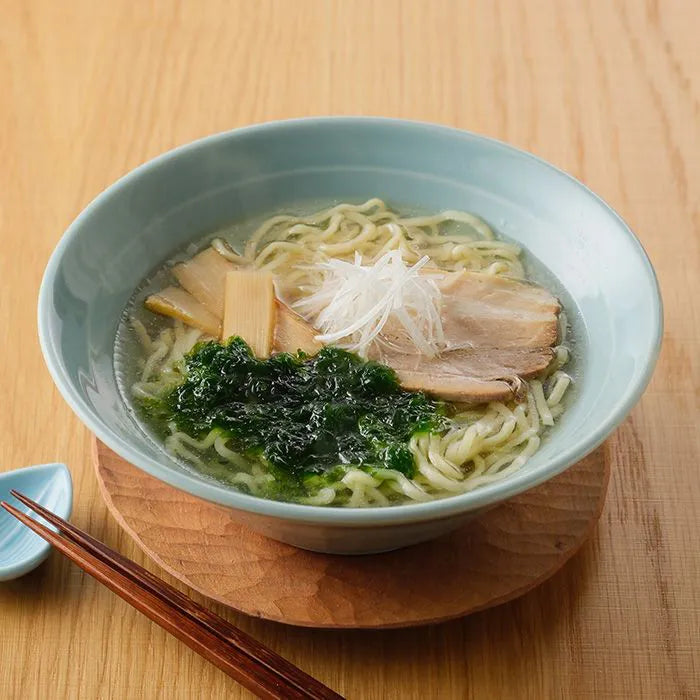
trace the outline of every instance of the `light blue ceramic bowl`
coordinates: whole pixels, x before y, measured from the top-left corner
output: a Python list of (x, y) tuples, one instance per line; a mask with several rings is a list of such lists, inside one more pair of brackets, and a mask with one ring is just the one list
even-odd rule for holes
[[(614, 211), (579, 182), (536, 157), (490, 139), (440, 126), (389, 119), (340, 117), (294, 120), (252, 126), (205, 138), (162, 155), (131, 172), (98, 196), (69, 227), (49, 262), (39, 296), (39, 330), (44, 357), (58, 388), (79, 417), (98, 437), (128, 461), (173, 486), (234, 509), (238, 518), (262, 534), (306, 548), (343, 554), (386, 550), (425, 540), (455, 528), (481, 510), (554, 477), (598, 446), (630, 411), (649, 381), (658, 353), (662, 328), (661, 300), (654, 272), (638, 240)], [(575, 400), (534, 458), (519, 473), (473, 492), (434, 502), (376, 509), (323, 508), (268, 501), (244, 495), (192, 473), (173, 461), (138, 428), (118, 394), (113, 367), (113, 345), (119, 316), (137, 284), (181, 246), (228, 222), (294, 206), (303, 201), (361, 201), (372, 196), (429, 210), (456, 208), (477, 213), (505, 235), (521, 243), (550, 269), (569, 294), (569, 312), (577, 328), (578, 379)]]

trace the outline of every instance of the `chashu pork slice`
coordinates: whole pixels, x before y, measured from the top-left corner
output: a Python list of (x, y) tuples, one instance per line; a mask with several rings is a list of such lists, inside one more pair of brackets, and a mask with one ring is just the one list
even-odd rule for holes
[(447, 350), (434, 358), (397, 352), (384, 352), (378, 359), (394, 369), (402, 386), (407, 389), (419, 391), (450, 401), (473, 403), (507, 400), (517, 396), (522, 386), (522, 380), (537, 374), (548, 366), (554, 356), (551, 348), (507, 348)]
[(545, 288), (531, 283), (482, 273), (462, 271), (457, 273), (451, 273), (437, 282), (441, 292), (443, 329), (449, 350), (463, 348), (546, 348), (555, 344), (558, 336), (559, 301)]
[(380, 346), (373, 358), (392, 366), (404, 388), (422, 391), (448, 400), (474, 403), (515, 398), (523, 380), (536, 375), (548, 367), (554, 355), (553, 347), (558, 339), (560, 303), (546, 289), (530, 283), (479, 273), (463, 271), (449, 274), (436, 281), (442, 293), (441, 312), (446, 349), (434, 358), (410, 352), (404, 341), (388, 332), (385, 337), (389, 344)]

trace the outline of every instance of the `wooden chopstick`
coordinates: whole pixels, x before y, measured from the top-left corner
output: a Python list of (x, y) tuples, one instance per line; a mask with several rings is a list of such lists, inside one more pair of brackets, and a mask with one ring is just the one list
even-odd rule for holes
[(11, 491), (15, 497), (55, 526), (65, 538), (3, 501), (0, 505), (95, 578), (254, 693), (263, 698), (293, 698), (336, 699), (342, 697), (257, 641), (146, 570), (18, 492)]
[(324, 685), (219, 616), (200, 605), (141, 566), (111, 549), (101, 542), (17, 491), (13, 489), (12, 495), (51, 523), (71, 540), (95, 556), (110, 564), (118, 571), (170, 604), (177, 607), (225, 641), (240, 649), (260, 663), (278, 674), (282, 674), (311, 698), (336, 698), (340, 697)]

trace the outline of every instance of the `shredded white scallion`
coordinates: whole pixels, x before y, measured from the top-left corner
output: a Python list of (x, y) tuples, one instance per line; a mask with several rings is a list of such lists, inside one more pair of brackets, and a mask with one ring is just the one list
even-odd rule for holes
[(431, 259), (425, 255), (412, 266), (406, 265), (399, 250), (390, 250), (370, 265), (363, 265), (361, 255), (356, 252), (354, 262), (332, 259), (319, 264), (323, 271), (323, 280), (316, 292), (294, 303), (294, 308), (308, 318), (321, 332), (316, 338), (323, 343), (332, 343), (367, 357), (371, 345), (385, 328), (391, 329), (390, 335), (405, 335), (419, 352), (432, 357), (444, 348), (445, 343), (440, 312), (441, 294), (434, 277), (441, 275), (418, 274)]

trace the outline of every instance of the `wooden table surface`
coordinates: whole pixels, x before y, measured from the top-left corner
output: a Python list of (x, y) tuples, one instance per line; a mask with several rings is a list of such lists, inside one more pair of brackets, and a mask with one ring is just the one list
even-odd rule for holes
[[(613, 475), (606, 507), (594, 537), (558, 575), (520, 600), (459, 621), (424, 629), (382, 632), (328, 632), (289, 628), (216, 609), (314, 675), (350, 698), (700, 698), (700, 440), (698, 430), (700, 383), (700, 57), (697, 38), (700, 8), (695, 0), (504, 0), (500, 2), (366, 0), (114, 1), (0, 0), (0, 327), (3, 355), (0, 365), (0, 470), (59, 459), (69, 464), (75, 483), (74, 522), (142, 563), (145, 559), (110, 517), (99, 496), (90, 461), (90, 436), (57, 393), (43, 364), (36, 336), (35, 305), (42, 269), (65, 227), (97, 193), (127, 171), (161, 152), (207, 134), (265, 120), (320, 114), (370, 114), (436, 121), (496, 137), (540, 155), (581, 179), (622, 213), (643, 242), (659, 274), (666, 308), (664, 345), (657, 371), (642, 401), (607, 444)], [(0, 585), (0, 698), (248, 698), (236, 684), (54, 553), (40, 569), (19, 581)]]

